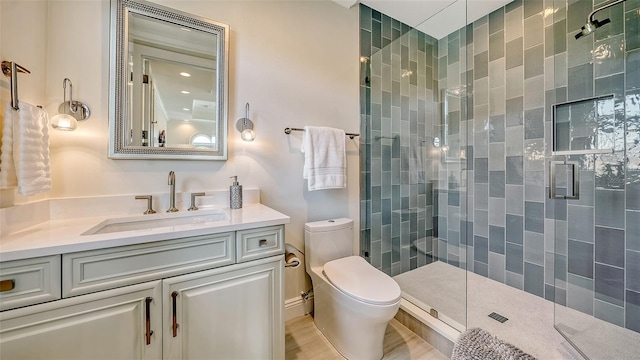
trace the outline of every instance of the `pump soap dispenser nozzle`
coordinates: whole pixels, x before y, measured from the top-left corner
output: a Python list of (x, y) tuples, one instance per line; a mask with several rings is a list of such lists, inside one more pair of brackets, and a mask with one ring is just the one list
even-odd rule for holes
[(238, 209), (242, 208), (242, 185), (239, 185), (238, 181), (237, 180), (237, 176), (233, 176), (229, 177), (232, 178), (233, 182), (231, 186), (230, 187), (230, 208), (233, 209)]

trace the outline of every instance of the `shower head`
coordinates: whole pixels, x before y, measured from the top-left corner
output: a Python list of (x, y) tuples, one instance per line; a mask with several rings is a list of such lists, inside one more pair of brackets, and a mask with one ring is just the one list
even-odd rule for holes
[(575, 38), (578, 39), (582, 37), (590, 34), (600, 27), (611, 22), (609, 18), (599, 21), (593, 18), (596, 13), (610, 7), (621, 3), (627, 0), (617, 0), (596, 9), (590, 13), (584, 26), (582, 26), (581, 31), (575, 35)]
[(575, 35), (575, 38), (578, 39), (582, 37), (590, 34), (600, 27), (611, 22), (609, 18), (608, 18), (601, 21), (589, 19), (586, 24), (582, 26), (581, 31)]

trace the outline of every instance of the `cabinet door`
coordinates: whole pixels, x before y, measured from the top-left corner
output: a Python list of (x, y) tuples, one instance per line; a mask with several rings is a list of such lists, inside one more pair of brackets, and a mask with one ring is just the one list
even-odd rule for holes
[(164, 310), (164, 347), (163, 356), (167, 359), (284, 359), (283, 287), (282, 282), (283, 255), (163, 280)]
[[(150, 282), (57, 301), (4, 312), (0, 314), (0, 358), (4, 360), (17, 359), (160, 359), (162, 350), (161, 337), (162, 326), (161, 281)], [(147, 338), (147, 318), (149, 323), (149, 329), (157, 332)]]

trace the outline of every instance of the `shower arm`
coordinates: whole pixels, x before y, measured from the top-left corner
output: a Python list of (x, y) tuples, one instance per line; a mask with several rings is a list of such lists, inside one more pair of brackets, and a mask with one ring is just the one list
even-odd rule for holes
[(627, 0), (618, 0), (610, 3), (592, 11), (589, 15), (587, 19), (588, 23), (593, 23), (594, 21), (593, 16), (598, 12), (603, 10), (621, 3), (625, 2)]

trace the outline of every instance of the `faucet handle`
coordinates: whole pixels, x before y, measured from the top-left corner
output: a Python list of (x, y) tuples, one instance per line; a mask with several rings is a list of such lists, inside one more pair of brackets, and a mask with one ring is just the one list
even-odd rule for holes
[(205, 196), (205, 193), (203, 192), (200, 192), (196, 193), (191, 193), (191, 203), (189, 209), (188, 207), (188, 211), (193, 211), (198, 210), (198, 207), (196, 207), (195, 202), (195, 198), (198, 196)]
[(143, 196), (135, 196), (135, 199), (141, 200), (147, 200), (147, 209), (143, 214), (147, 215), (148, 214), (153, 214), (157, 212), (152, 208), (152, 195), (145, 195)]

